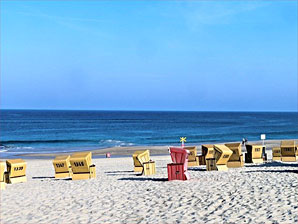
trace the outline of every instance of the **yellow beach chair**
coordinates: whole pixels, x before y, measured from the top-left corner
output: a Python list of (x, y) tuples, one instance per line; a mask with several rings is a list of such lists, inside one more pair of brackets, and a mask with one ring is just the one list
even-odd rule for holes
[(189, 147), (185, 147), (183, 148), (189, 151), (188, 158), (188, 166), (191, 167), (197, 166), (201, 165), (199, 163), (199, 156), (197, 156), (197, 147), (195, 146), (187, 146)]
[(148, 150), (142, 150), (140, 151), (135, 151), (132, 156), (133, 156), (134, 170), (134, 172), (141, 172), (143, 171), (143, 167), (139, 160), (138, 161), (137, 157), (139, 154), (143, 154), (143, 155), (146, 159), (146, 161), (149, 161), (150, 159), (150, 151)]
[(4, 161), (0, 161), (0, 187), (1, 191), (3, 188), (4, 190), (6, 185), (5, 180), (5, 171), (6, 163)]
[(286, 162), (293, 162), (297, 161), (297, 148), (294, 140), (285, 140), (281, 141), (281, 161)]
[[(216, 170), (220, 171), (224, 171), (228, 170), (227, 163), (228, 162), (230, 158), (233, 153), (227, 146), (223, 145), (216, 144), (215, 146), (214, 144), (214, 157), (216, 168)], [(210, 159), (211, 162), (214, 159)]]
[(95, 165), (91, 165), (92, 161), (92, 153), (90, 152), (79, 152), (71, 155), (70, 160), (71, 167), (72, 171), (72, 180), (78, 180), (95, 178), (96, 176), (96, 169)]
[(68, 155), (65, 155), (61, 156), (57, 156), (53, 161), (53, 163), (55, 171), (55, 178), (67, 178), (72, 177), (72, 173), (70, 161), (70, 156)]
[(233, 153), (227, 163), (228, 168), (234, 168), (243, 167), (244, 164), (242, 151), (241, 147), (241, 143), (228, 143), (224, 145), (227, 146)]
[(262, 152), (263, 147), (262, 145), (246, 144), (246, 147), (247, 153), (245, 153), (245, 163), (263, 163)]
[(148, 150), (144, 151), (144, 152), (137, 155), (137, 159), (141, 165), (143, 169), (142, 170), (142, 175), (152, 175), (156, 173), (156, 169), (155, 162), (150, 160), (149, 156), (147, 151), (150, 151)]
[(7, 169), (7, 178), (6, 182), (9, 183), (13, 184), (16, 183), (25, 182), (27, 181), (26, 172), (26, 167), (27, 165), (25, 161), (21, 159), (11, 159), (13, 160), (8, 160), (6, 161)]
[(275, 147), (273, 148), (272, 149), (272, 160), (275, 161), (281, 161), (281, 148), (279, 147)]
[[(201, 146), (202, 150), (202, 154), (203, 155), (199, 156), (199, 164), (202, 165), (207, 165), (207, 160), (212, 159), (214, 159), (214, 150), (213, 145), (207, 144)], [(215, 164), (215, 162), (212, 163)], [(209, 163), (210, 165), (210, 160)]]

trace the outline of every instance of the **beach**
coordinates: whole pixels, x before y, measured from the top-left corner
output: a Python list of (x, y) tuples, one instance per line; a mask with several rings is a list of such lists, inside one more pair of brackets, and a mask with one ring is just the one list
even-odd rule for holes
[[(189, 167), (191, 179), (187, 181), (167, 181), (167, 164), (172, 162), (169, 155), (155, 155), (150, 158), (156, 162), (156, 174), (151, 176), (140, 176), (133, 172), (133, 162), (132, 157), (93, 158), (93, 162), (96, 166), (96, 179), (74, 181), (66, 179), (54, 179), (54, 171), (52, 159), (42, 158), (36, 159), (26, 158), (28, 182), (10, 185), (6, 185), (6, 190), (1, 190), (1, 223), (298, 223), (298, 212), (297, 163), (269, 162), (263, 164), (247, 164), (242, 168), (231, 168), (227, 171), (217, 171), (207, 172), (205, 166)], [(272, 157), (270, 148), (267, 152), (269, 161)]]

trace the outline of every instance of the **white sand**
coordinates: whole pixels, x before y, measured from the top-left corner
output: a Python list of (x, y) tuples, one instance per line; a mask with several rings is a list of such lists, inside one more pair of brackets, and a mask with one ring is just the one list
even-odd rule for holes
[(226, 172), (206, 172), (204, 166), (190, 169), (191, 181), (165, 181), (167, 177), (166, 165), (170, 162), (170, 156), (157, 156), (151, 158), (157, 162), (157, 174), (152, 176), (137, 176), (132, 172), (133, 168), (132, 158), (92, 159), (97, 168), (97, 179), (74, 181), (53, 179), (54, 171), (51, 160), (27, 160), (27, 170), (28, 182), (11, 185), (7, 185), (6, 190), (1, 191), (1, 223), (149, 223), (298, 223), (298, 205), (297, 201), (298, 193), (298, 163), (282, 163), (276, 162), (263, 165), (247, 165), (243, 168), (231, 169)]

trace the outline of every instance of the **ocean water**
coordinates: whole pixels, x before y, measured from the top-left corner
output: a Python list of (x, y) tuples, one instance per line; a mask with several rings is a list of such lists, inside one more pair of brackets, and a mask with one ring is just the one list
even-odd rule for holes
[(0, 139), (1, 145), (0, 152), (0, 156), (9, 156), (22, 153), (53, 152), (65, 152), (84, 149), (144, 145), (172, 145), (179, 144), (179, 139), (182, 135), (187, 137), (187, 144), (214, 143), (220, 142), (239, 141), (246, 137), (249, 141), (260, 139), (260, 134), (266, 134), (266, 139), (289, 139), (298, 138), (298, 112), (151, 112), (129, 111), (68, 111), (34, 110), (0, 110)]

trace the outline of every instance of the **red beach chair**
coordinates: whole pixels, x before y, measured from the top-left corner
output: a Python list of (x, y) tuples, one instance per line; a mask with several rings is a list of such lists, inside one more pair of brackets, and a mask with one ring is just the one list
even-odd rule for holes
[(188, 161), (188, 150), (187, 150), (183, 148), (174, 147), (170, 147), (169, 149), (171, 154), (171, 158), (173, 162), (173, 163), (167, 165), (168, 175), (168, 180), (189, 180), (190, 178), (188, 171), (187, 173)]

